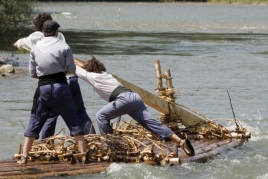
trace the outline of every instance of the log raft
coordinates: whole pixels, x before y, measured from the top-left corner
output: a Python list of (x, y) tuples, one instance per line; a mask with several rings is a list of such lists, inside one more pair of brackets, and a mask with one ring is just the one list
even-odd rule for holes
[[(21, 179), (49, 177), (64, 176), (69, 176), (83, 174), (87, 174), (100, 173), (106, 171), (112, 162), (108, 161), (92, 162), (88, 164), (80, 164), (82, 163), (71, 164), (68, 162), (58, 161), (60, 162), (49, 162), (45, 160), (41, 161), (37, 161), (29, 162), (26, 166), (22, 165), (18, 165), (16, 160), (9, 159), (0, 161), (0, 179)], [(238, 146), (242, 144), (242, 140), (237, 139), (232, 141), (228, 140), (216, 141), (203, 141), (191, 140), (192, 144), (195, 149), (196, 155), (191, 157), (187, 156), (182, 149), (178, 148), (178, 158), (170, 158), (169, 161), (161, 160), (161, 166), (176, 166), (188, 162), (205, 162), (210, 159), (217, 154), (229, 148)], [(164, 143), (170, 148), (175, 148), (178, 146), (171, 142)], [(153, 165), (157, 165), (155, 162), (149, 161), (144, 162)], [(128, 162), (131, 163), (137, 163), (135, 162)]]
[[(191, 142), (195, 150), (195, 156), (189, 157), (175, 142), (165, 142), (160, 140), (157, 136), (141, 127), (132, 118), (129, 122), (123, 121), (117, 122), (113, 127), (114, 133), (103, 136), (98, 134), (90, 134), (85, 136), (85, 140), (87, 145), (87, 149), (90, 153), (90, 164), (82, 164), (79, 162), (84, 154), (80, 154), (75, 140), (70, 136), (57, 135), (40, 141), (35, 141), (30, 152), (30, 162), (25, 166), (15, 164), (22, 154), (22, 146), (20, 143), (18, 153), (13, 156), (13, 160), (4, 160), (0, 161), (0, 178), (37, 178), (55, 176), (61, 176), (85, 174), (99, 173), (104, 171), (114, 162), (137, 163), (143, 162), (152, 165), (157, 165), (168, 166), (179, 165), (186, 162), (205, 162), (210, 158), (231, 147), (237, 147), (250, 138), (250, 133), (248, 134), (246, 129), (241, 126), (243, 125), (237, 123), (237, 128), (233, 130), (229, 130), (206, 117), (202, 114), (176, 103), (174, 95), (175, 91), (172, 84), (170, 70), (165, 70), (164, 74), (161, 73), (160, 64), (159, 60), (155, 60), (158, 96), (143, 89), (113, 74), (112, 75), (124, 86), (139, 94), (146, 104), (160, 112), (160, 121), (172, 129), (178, 135), (183, 138), (188, 138)], [(166, 79), (166, 83), (167, 87), (163, 87), (162, 79)]]
[(110, 163), (108, 162), (95, 163), (85, 164), (78, 164), (72, 165), (68, 163), (64, 162), (50, 163), (47, 161), (41, 161), (29, 162), (26, 166), (22, 165), (18, 165), (16, 160), (10, 160), (12, 159), (8, 160), (4, 160), (0, 161), (0, 178), (3, 179), (23, 179), (48, 177), (63, 176), (67, 176), (83, 174), (88, 174), (99, 173), (104, 171), (109, 167)]

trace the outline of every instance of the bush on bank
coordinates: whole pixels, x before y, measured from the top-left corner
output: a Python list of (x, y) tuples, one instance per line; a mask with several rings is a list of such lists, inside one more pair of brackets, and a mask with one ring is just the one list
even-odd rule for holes
[(37, 0), (41, 2), (64, 1), (72, 1), (89, 2), (205, 2), (212, 3), (229, 4), (264, 4), (268, 4), (268, 0), (103, 0), (105, 1), (99, 0)]
[(232, 4), (268, 4), (268, 0), (209, 0), (207, 1), (213, 3), (217, 3)]
[(29, 28), (32, 24), (32, 20), (35, 14), (34, 9), (34, 7), (36, 0), (0, 0), (0, 38), (1, 36), (0, 50), (7, 50), (12, 49), (13, 45), (13, 44), (22, 33)]

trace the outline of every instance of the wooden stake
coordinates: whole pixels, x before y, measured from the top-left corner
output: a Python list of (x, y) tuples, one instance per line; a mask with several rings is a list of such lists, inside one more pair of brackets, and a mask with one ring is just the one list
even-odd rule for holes
[(156, 74), (157, 78), (157, 89), (161, 89), (160, 90), (162, 89), (162, 78), (161, 71), (160, 62), (157, 58), (155, 61)]
[(22, 143), (21, 145), (20, 143), (19, 148), (18, 154), (22, 154)]
[(174, 89), (172, 83), (172, 79), (170, 71), (170, 69), (169, 69), (165, 70), (166, 81), (167, 89), (168, 90), (173, 91), (173, 92), (169, 93), (168, 96), (174, 100), (174, 95), (172, 94), (174, 94)]

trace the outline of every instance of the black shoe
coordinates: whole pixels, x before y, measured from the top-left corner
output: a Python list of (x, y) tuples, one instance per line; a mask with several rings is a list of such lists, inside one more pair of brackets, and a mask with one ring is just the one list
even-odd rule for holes
[(76, 158), (72, 155), (70, 158), (70, 164), (76, 164), (77, 163)]
[(83, 164), (87, 164), (90, 163), (89, 158), (89, 152), (86, 152), (85, 156), (82, 157), (82, 162)]
[(189, 156), (194, 156), (195, 155), (195, 151), (192, 145), (191, 146), (191, 141), (190, 143), (189, 139), (185, 139), (179, 143), (179, 147), (183, 149), (185, 153)]

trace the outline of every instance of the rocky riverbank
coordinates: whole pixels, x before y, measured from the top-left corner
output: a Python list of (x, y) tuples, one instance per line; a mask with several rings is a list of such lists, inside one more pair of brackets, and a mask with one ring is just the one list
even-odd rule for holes
[(5, 74), (15, 73), (15, 69), (13, 65), (9, 64), (3, 64), (5, 65), (1, 65), (0, 68), (0, 75), (3, 77), (7, 75)]
[(0, 53), (4, 55), (2, 56), (1, 54), (0, 58), (0, 75), (1, 77), (5, 77), (6, 75), (10, 75), (15, 73), (16, 72), (15, 67), (18, 67), (18, 61), (17, 63), (18, 58), (19, 57), (17, 57), (13, 54), (12, 53), (2, 52), (0, 50)]
[(28, 74), (28, 68), (15, 66), (8, 64), (3, 64), (5, 65), (0, 65), (0, 78), (5, 78), (12, 77), (12, 78), (20, 76), (27, 76)]

